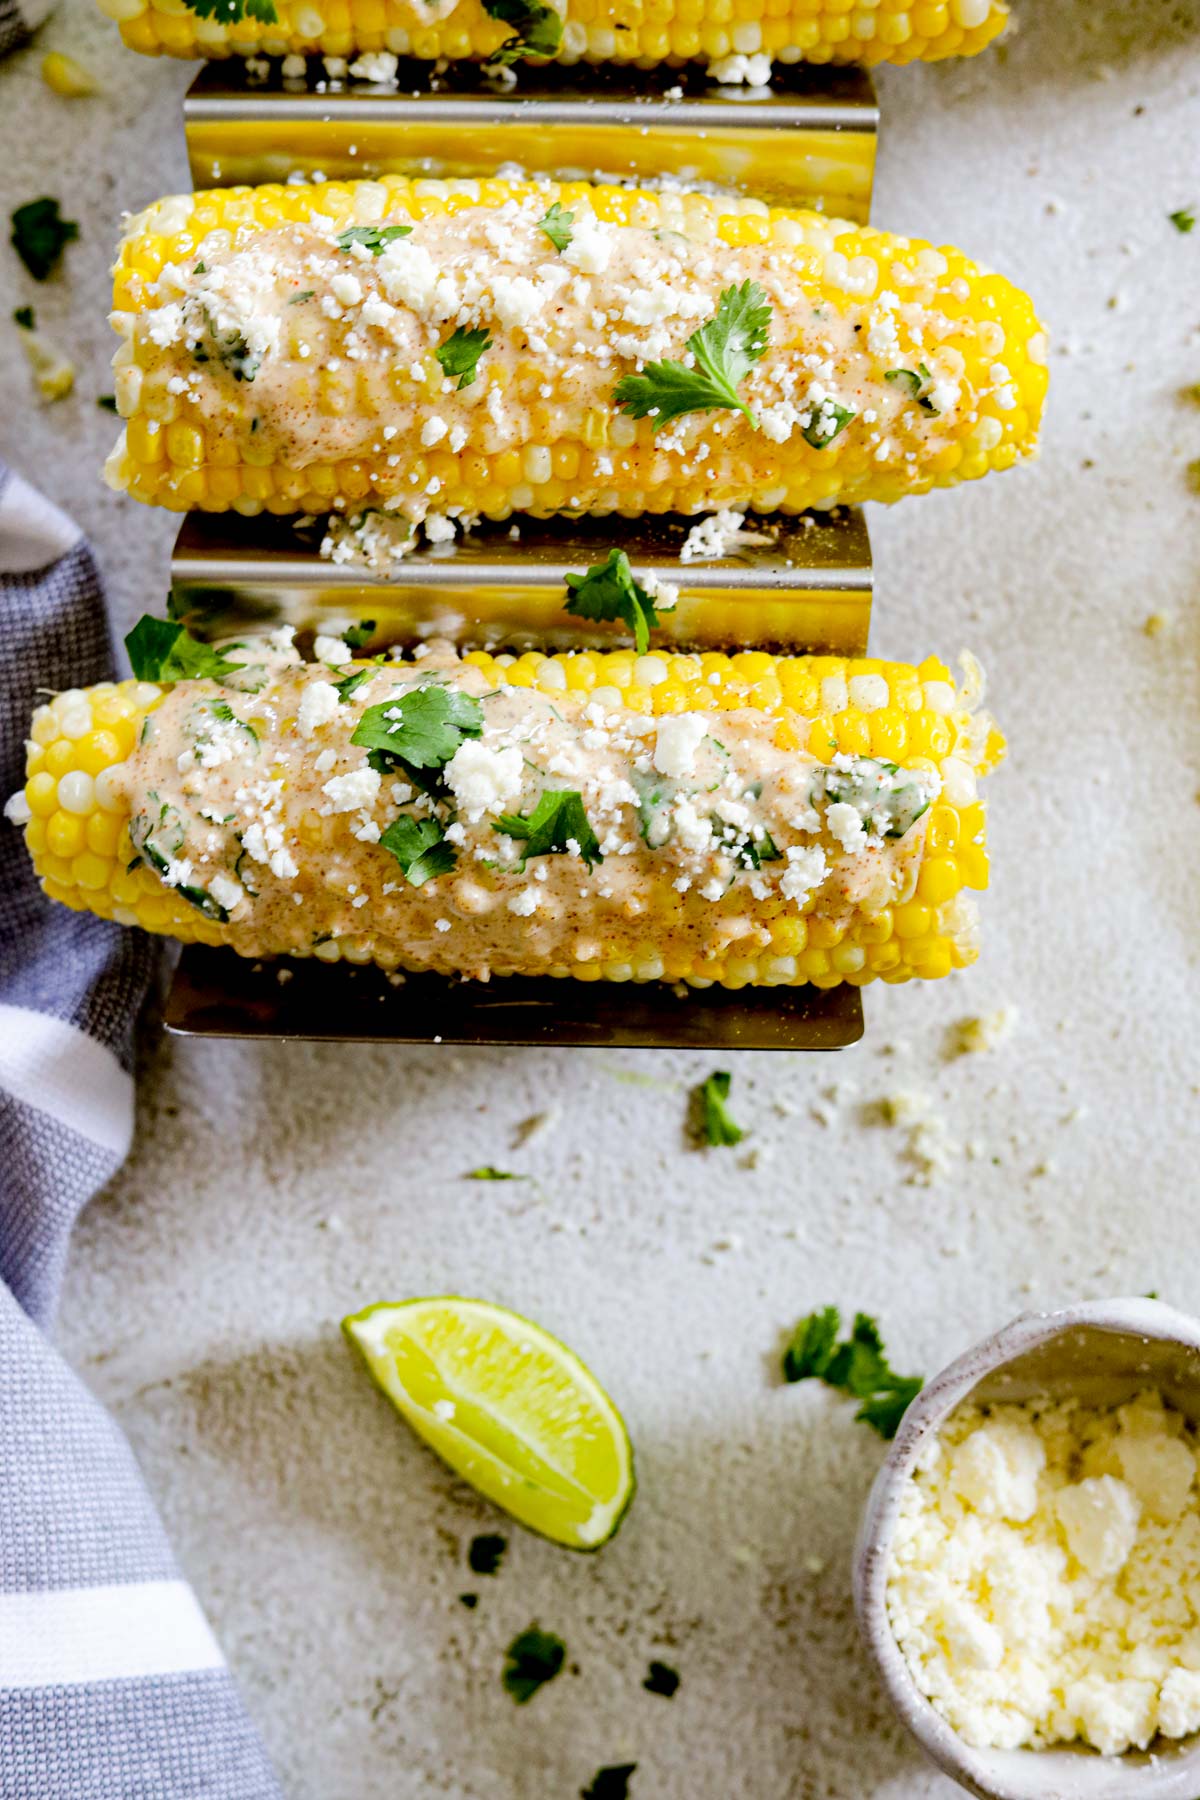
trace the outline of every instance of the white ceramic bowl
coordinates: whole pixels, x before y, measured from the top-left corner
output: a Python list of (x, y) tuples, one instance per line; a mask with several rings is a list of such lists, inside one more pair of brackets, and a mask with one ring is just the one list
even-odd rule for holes
[(1196, 1800), (1200, 1793), (1200, 1737), (1157, 1745), (1153, 1751), (1108, 1758), (1082, 1747), (1029, 1750), (977, 1749), (967, 1745), (917, 1688), (890, 1629), (886, 1603), (888, 1568), (903, 1486), (928, 1440), (963, 1401), (1018, 1401), (1045, 1393), (1105, 1406), (1119, 1403), (1149, 1386), (1200, 1425), (1200, 1322), (1154, 1299), (1121, 1298), (1085, 1303), (1050, 1313), (1024, 1315), (969, 1350), (930, 1382), (908, 1409), (868, 1499), (855, 1553), (854, 1594), (860, 1630), (899, 1717), (927, 1753), (944, 1771), (982, 1800)]

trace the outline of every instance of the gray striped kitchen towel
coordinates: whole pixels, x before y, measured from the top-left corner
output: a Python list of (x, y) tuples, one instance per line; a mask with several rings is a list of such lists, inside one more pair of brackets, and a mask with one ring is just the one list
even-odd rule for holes
[(45, 20), (52, 7), (52, 0), (0, 0), (0, 56), (22, 42)]
[[(133, 1121), (132, 1038), (156, 961), (150, 940), (104, 921), (51, 906), (37, 888), (19, 831), (0, 830), (0, 1800), (279, 1800), (280, 1791), (195, 1596), (180, 1574), (131, 1452), (113, 1422), (59, 1356), (44, 1333), (54, 1314), (70, 1230), (81, 1207), (118, 1167), (129, 1146)], [(99, 579), (90, 550), (71, 521), (0, 465), (0, 775), (11, 818), (21, 821), (24, 741), (37, 693), (106, 679), (113, 667)]]

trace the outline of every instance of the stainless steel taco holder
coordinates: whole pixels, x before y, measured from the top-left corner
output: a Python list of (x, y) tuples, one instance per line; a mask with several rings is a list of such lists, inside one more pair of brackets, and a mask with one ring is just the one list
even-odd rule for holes
[(317, 80), (321, 65), (314, 61), (308, 80), (284, 80), (277, 63), (263, 82), (231, 60), (206, 64), (184, 98), (185, 133), (193, 183), (199, 188), (303, 179), (362, 179), (390, 173), (435, 179), (490, 176), (503, 169), (566, 178), (681, 182), (748, 194), (775, 204), (812, 207), (862, 223), (869, 217), (879, 110), (866, 72), (778, 65), (769, 90), (717, 86), (700, 69), (648, 71), (578, 67), (522, 68), (516, 87), (504, 87), (486, 69), (466, 65), (431, 80), (428, 64), (411, 63), (399, 70), (396, 86)]
[[(511, 91), (477, 69), (430, 79), (427, 64), (399, 70), (397, 88), (323, 81), (316, 61), (306, 81), (256, 80), (239, 65), (211, 64), (197, 77), (184, 102), (188, 153), (196, 186), (404, 173), (433, 179), (491, 174), (503, 165), (545, 174), (686, 180), (865, 220), (870, 202), (878, 114), (869, 78), (862, 72), (778, 68), (770, 91), (715, 88), (700, 71), (523, 70)], [(458, 543), (418, 549), (385, 573), (321, 556), (322, 529), (279, 519), (196, 514), (184, 519), (172, 558), (172, 609), (204, 636), (292, 625), (302, 635), (373, 619), (372, 651), (444, 637), (466, 650), (615, 648), (626, 642), (612, 627), (589, 625), (562, 612), (566, 574), (602, 560), (618, 542), (640, 573), (655, 573), (679, 588), (679, 605), (655, 635), (654, 650), (769, 648), (786, 652), (865, 653), (872, 597), (871, 549), (862, 515), (851, 509), (810, 519), (746, 520), (754, 536), (718, 559), (680, 563), (689, 521), (665, 519), (518, 520), (476, 529)], [(189, 946), (181, 954), (163, 1012), (169, 1032), (197, 1036), (455, 1044), (830, 1050), (855, 1043), (864, 1031), (859, 990), (771, 987), (730, 990), (509, 978), (481, 984), (313, 962), (249, 964), (229, 951)]]

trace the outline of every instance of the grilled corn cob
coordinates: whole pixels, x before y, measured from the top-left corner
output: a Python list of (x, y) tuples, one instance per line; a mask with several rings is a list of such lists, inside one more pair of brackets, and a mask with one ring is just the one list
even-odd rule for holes
[(705, 0), (648, 8), (639, 0), (568, 0), (560, 9), (531, 0), (524, 29), (504, 20), (483, 0), (306, 0), (274, 0), (253, 10), (234, 0), (201, 16), (184, 0), (100, 0), (101, 9), (118, 22), (126, 44), (142, 53), (210, 57), (323, 53), (334, 57), (383, 52), (426, 59), (480, 59), (508, 53), (523, 40), (543, 60), (635, 63), (644, 67), (763, 53), (781, 62), (905, 63), (978, 53), (1003, 30), (1009, 11), (1007, 0), (782, 0), (744, 0), (734, 9)]
[(61, 694), (34, 714), (25, 788), (10, 801), (47, 894), (66, 905), (187, 941), (229, 945), (246, 956), (283, 954), (486, 977), (511, 973), (591, 979), (830, 986), (942, 976), (977, 956), (975, 910), (964, 891), (988, 885), (984, 808), (976, 784), (1003, 755), (1004, 743), (982, 712), (974, 669), (957, 689), (946, 666), (757, 653), (506, 655), (437, 651), (417, 663), (322, 667), (240, 646), (241, 667), (216, 680), (111, 683)]
[(1045, 341), (1028, 296), (955, 251), (745, 199), (574, 184), (385, 179), (381, 181), (221, 190), (165, 200), (133, 221), (115, 270), (116, 398), (127, 427), (105, 471), (112, 486), (173, 509), (325, 513), (381, 505), (413, 521), (487, 515), (801, 510), (870, 499), (887, 501), (1005, 468), (1034, 452), (1046, 384)]

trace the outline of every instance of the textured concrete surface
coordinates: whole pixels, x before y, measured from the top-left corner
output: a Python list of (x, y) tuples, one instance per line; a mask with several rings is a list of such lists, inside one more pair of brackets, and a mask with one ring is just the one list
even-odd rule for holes
[[(1200, 408), (1182, 392), (1200, 379), (1200, 232), (1179, 236), (1166, 214), (1200, 199), (1200, 8), (1174, 0), (1027, 0), (1012, 46), (972, 65), (886, 74), (878, 220), (965, 247), (1031, 286), (1054, 335), (1052, 407), (1040, 466), (873, 519), (880, 582), (875, 643), (888, 654), (979, 652), (1014, 753), (992, 788), (994, 869), (980, 966), (953, 983), (868, 994), (868, 1041), (840, 1058), (734, 1058), (734, 1108), (751, 1134), (739, 1151), (696, 1152), (684, 1137), (687, 1088), (712, 1067), (706, 1057), (147, 1045), (136, 1154), (79, 1229), (61, 1325), (65, 1348), (125, 1424), (295, 1800), (571, 1800), (601, 1764), (637, 1760), (636, 1800), (945, 1800), (951, 1791), (900, 1738), (854, 1640), (846, 1574), (853, 1529), (881, 1448), (835, 1398), (776, 1384), (779, 1337), (798, 1313), (826, 1300), (879, 1313), (898, 1367), (929, 1370), (1023, 1307), (1148, 1288), (1200, 1311), (1200, 1251), (1194, 1221), (1196, 1127), (1197, 640), (1200, 504), (1184, 473), (1200, 452)], [(574, 1558), (515, 1531), (499, 1577), (469, 1578), (465, 1545), (496, 1520), (407, 1437), (340, 1347), (336, 1319), (369, 1300), (444, 1289), (510, 1302), (567, 1336), (619, 1398), (637, 1445), (642, 1490), (620, 1537), (597, 1558)], [(3, 251), (4, 278), (81, 357), (78, 400), (29, 411), (10, 333), (0, 329), (7, 453), (95, 533), (122, 619), (161, 599), (170, 523), (104, 493), (94, 474), (112, 428), (91, 397), (108, 389), (105, 272), (117, 212), (184, 180), (176, 109), (186, 70), (137, 62), (78, 0), (42, 36), (83, 53), (104, 81), (102, 98), (67, 104), (41, 89), (34, 52), (0, 71), (0, 152), (12, 201), (52, 191), (84, 225), (61, 279), (35, 294)], [(900, 1088), (926, 1093), (960, 1154), (932, 1188), (911, 1182), (903, 1130), (871, 1123), (871, 1102)], [(499, 1685), (503, 1646), (533, 1619), (567, 1638), (571, 1671), (518, 1711)], [(987, 1056), (947, 1058), (953, 1021), (1003, 1004), (1020, 1008), (1018, 1031)], [(683, 1687), (669, 1703), (640, 1687), (650, 1656), (677, 1666)], [(487, 1187), (461, 1178), (481, 1161), (528, 1173), (529, 1182)], [(522, 1145), (522, 1121), (549, 1121)]]

